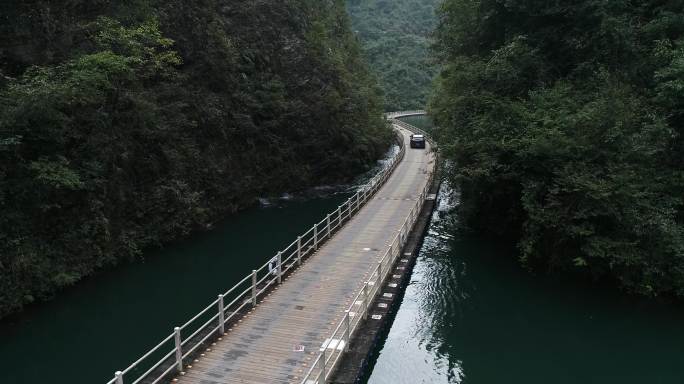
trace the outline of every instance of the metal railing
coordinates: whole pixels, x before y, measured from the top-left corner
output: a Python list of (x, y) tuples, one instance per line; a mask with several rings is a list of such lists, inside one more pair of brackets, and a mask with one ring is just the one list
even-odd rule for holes
[(430, 134), (422, 129), (400, 120), (398, 119), (404, 117), (427, 115), (427, 112), (423, 110), (416, 110), (412, 111), (406, 111), (386, 113), (385, 115), (386, 119), (399, 126), (415, 133), (424, 135), (428, 141), (433, 147), (433, 149), (436, 148), (436, 144), (432, 138)]
[[(403, 117), (416, 116), (421, 115), (425, 115), (428, 113), (424, 110), (407, 110), (409, 111), (405, 111), (389, 112), (384, 114), (385, 118), (389, 120), (398, 118)], [(418, 127), (413, 127), (416, 128)]]
[(226, 326), (237, 320), (238, 316), (255, 307), (260, 299), (269, 289), (282, 282), (283, 276), (304, 262), (306, 257), (310, 255), (358, 212), (361, 208), (380, 188), (392, 173), (405, 154), (403, 136), (398, 134), (400, 149), (369, 182), (359, 188), (357, 192), (331, 213), (327, 215), (270, 260), (238, 282), (235, 286), (221, 294), (201, 311), (182, 325), (177, 327), (158, 344), (122, 371), (117, 371), (114, 376), (107, 384), (117, 384), (158, 383), (175, 371), (179, 373), (183, 371), (185, 361), (191, 360), (210, 339), (224, 335)]
[[(437, 146), (429, 133), (419, 128), (400, 120), (394, 118), (389, 121), (403, 128), (411, 131), (414, 133), (423, 135), (432, 146), (434, 150)], [(416, 115), (411, 115), (414, 116)]]
[[(311, 367), (301, 381), (301, 384), (325, 384), (334, 371), (343, 353), (348, 350), (350, 341), (358, 329), (362, 319), (367, 319), (373, 302), (401, 252), (418, 217), (429, 192), (433, 180), (434, 170), (426, 170), (428, 174), (427, 181), (416, 202), (405, 219), (398, 234), (394, 237), (390, 245), (385, 251), (382, 257), (374, 267), (371, 275), (358, 292), (349, 307), (345, 310), (343, 319), (337, 325), (321, 347), (315, 360), (311, 363)], [(418, 128), (402, 122), (401, 126), (415, 133), (424, 132)], [(393, 116), (407, 116), (398, 113)], [(393, 295), (390, 293), (382, 293), (386, 295)]]

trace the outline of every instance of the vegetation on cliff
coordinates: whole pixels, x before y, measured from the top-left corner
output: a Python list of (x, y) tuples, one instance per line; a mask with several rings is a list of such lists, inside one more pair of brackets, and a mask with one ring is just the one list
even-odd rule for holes
[(383, 90), (385, 110), (392, 111), (424, 108), (431, 90), (432, 81), (437, 71), (435, 66), (430, 59), (429, 50), (430, 42), (429, 37), (436, 25), (437, 20), (435, 12), (440, 0), (348, 0), (348, 6), (354, 30), (358, 35), (371, 68), (376, 72)]
[(104, 267), (139, 257), (143, 249), (182, 236), (252, 202), (256, 196), (303, 188), (318, 183), (343, 181), (364, 170), (384, 152), (392, 134), (380, 117), (382, 110), (378, 89), (364, 64), (342, 0), (302, 0), (282, 2), (205, 0), (197, 2), (144, 0), (126, 1), (76, 1), (2, 2), (0, 12), (0, 318), (27, 303), (49, 297), (58, 289)]
[(430, 108), (437, 122), (440, 146), (455, 165), (450, 176), (462, 186), (464, 215), (474, 227), (519, 238), (520, 257), (530, 267), (579, 271), (598, 278), (611, 278), (630, 291), (648, 295), (674, 294), (684, 297), (684, 128), (684, 5), (679, 1), (597, 1), (551, 2), (528, 0), (446, 0), (441, 7), (435, 52), (443, 68)]

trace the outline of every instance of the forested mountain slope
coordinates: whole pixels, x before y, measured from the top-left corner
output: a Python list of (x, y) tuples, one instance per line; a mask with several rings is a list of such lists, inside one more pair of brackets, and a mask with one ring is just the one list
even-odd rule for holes
[(518, 237), (522, 260), (530, 267), (578, 271), (597, 278), (609, 278), (630, 291), (648, 295), (684, 295), (684, 54), (684, 6), (682, 2), (657, 0), (548, 2), (531, 0), (446, 0), (441, 9), (435, 51), (443, 68), (431, 109), (439, 128), (438, 137), (445, 155), (455, 163), (451, 177), (461, 185), (464, 211), (472, 226)]
[(441, 0), (347, 0), (353, 27), (360, 39), (371, 67), (377, 74), (384, 92), (386, 111), (406, 110), (425, 107), (436, 69), (429, 58), (429, 36), (437, 23), (435, 9)]
[(138, 257), (145, 248), (182, 236), (254, 201), (255, 196), (302, 188), (318, 183), (344, 181), (364, 170), (384, 152), (392, 134), (380, 118), (382, 108), (374, 80), (367, 70), (351, 30), (343, 0), (302, 0), (279, 2), (256, 0), (220, 0), (48, 1), (29, 2), (10, 0), (0, 3), (0, 318), (32, 301), (49, 297), (57, 288), (73, 283), (100, 268)]

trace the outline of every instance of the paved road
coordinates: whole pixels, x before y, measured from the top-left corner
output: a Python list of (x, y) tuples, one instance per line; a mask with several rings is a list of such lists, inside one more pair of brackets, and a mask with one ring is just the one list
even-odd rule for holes
[(428, 180), (428, 171), (434, 167), (434, 159), (429, 147), (424, 150), (408, 148), (410, 132), (400, 129), (405, 138), (406, 155), (391, 177), (372, 199), (340, 230), (307, 261), (260, 303), (257, 307), (230, 330), (228, 334), (179, 378), (179, 383), (216, 384), (241, 383), (299, 383), (327, 337), (342, 318), (352, 299), (372, 273), (384, 251), (399, 231), (405, 219)]

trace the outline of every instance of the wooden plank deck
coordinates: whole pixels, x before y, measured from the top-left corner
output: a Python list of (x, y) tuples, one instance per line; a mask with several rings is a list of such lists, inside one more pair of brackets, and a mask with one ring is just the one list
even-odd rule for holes
[[(219, 341), (186, 371), (185, 375), (179, 377), (178, 383), (213, 384), (230, 384), (298, 383), (310, 367), (320, 347), (343, 317), (346, 308), (376, 267), (377, 262), (401, 227), (405, 219), (428, 180), (427, 171), (434, 167), (434, 158), (428, 146), (425, 151), (408, 148), (410, 131), (399, 129), (405, 137), (406, 155), (382, 188), (358, 213), (308, 260), (269, 294)], [(304, 346), (304, 351), (297, 351), (295, 346)]]

